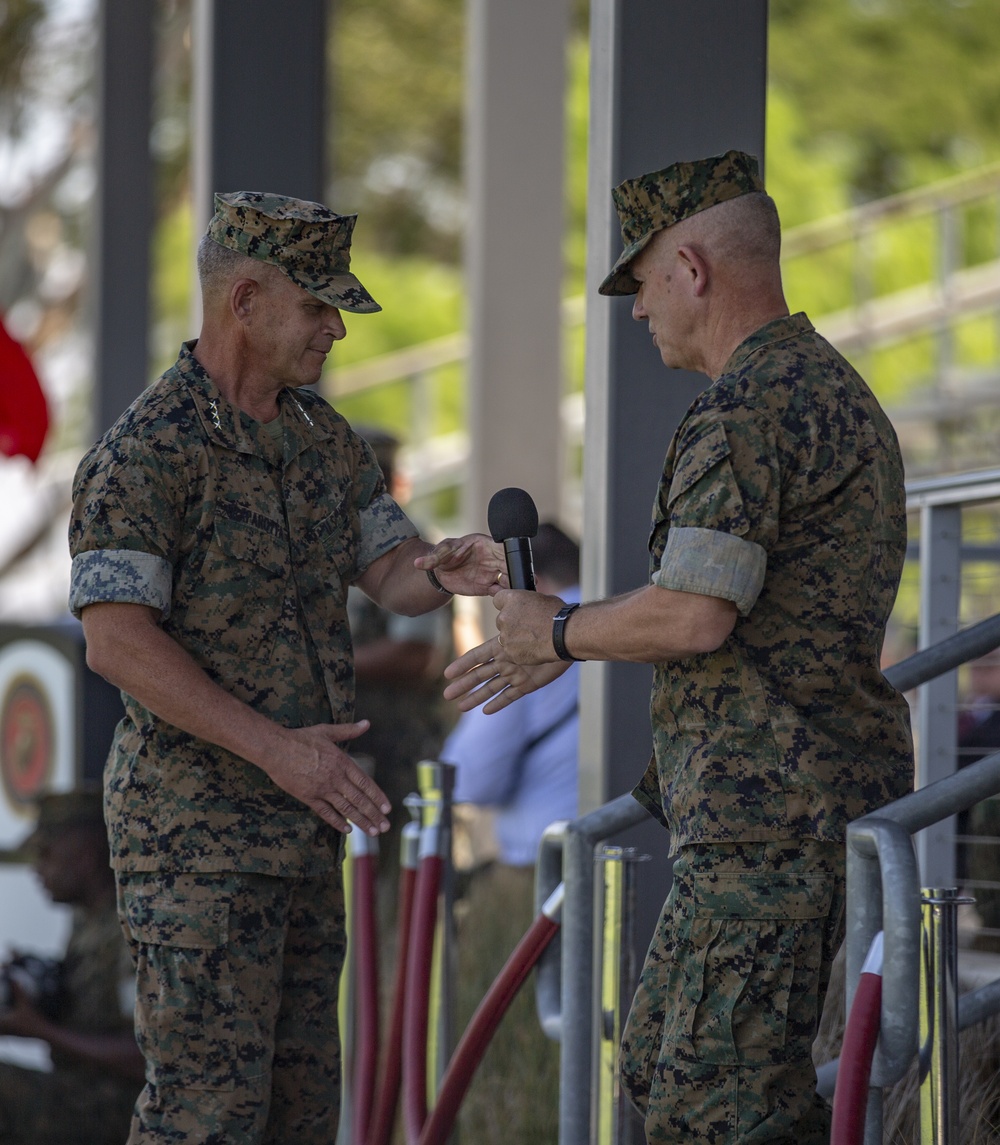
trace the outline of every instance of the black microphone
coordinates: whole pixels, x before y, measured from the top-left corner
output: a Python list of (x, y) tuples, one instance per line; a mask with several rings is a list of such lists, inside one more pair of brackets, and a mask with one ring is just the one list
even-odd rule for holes
[(536, 590), (531, 549), (531, 538), (538, 534), (538, 515), (536, 507), (530, 495), (521, 488), (512, 487), (498, 490), (490, 500), (488, 508), (488, 524), (493, 541), (503, 542), (510, 588)]

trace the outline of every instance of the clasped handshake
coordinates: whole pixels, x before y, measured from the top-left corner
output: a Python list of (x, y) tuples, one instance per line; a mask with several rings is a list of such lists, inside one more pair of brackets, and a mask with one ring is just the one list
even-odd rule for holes
[[(498, 634), (458, 658), (445, 669), (445, 699), (456, 701), (463, 712), (481, 706), (486, 714), (492, 714), (559, 677), (570, 665), (557, 656), (552, 640), (553, 619), (565, 603), (560, 598), (535, 591), (531, 559), (530, 540), (538, 531), (538, 515), (530, 496), (522, 490), (510, 487), (495, 494), (489, 505), (488, 518), (495, 560), (504, 564), (487, 590), (496, 609)], [(475, 559), (469, 539), (443, 541), (429, 553), (415, 561), (416, 567), (429, 571), (453, 571)]]

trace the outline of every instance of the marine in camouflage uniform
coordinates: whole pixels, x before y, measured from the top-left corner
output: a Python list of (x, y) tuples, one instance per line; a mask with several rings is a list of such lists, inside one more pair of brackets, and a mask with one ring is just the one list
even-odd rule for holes
[[(50, 1041), (51, 1072), (0, 1062), (0, 1140), (6, 1145), (118, 1145), (127, 1137), (132, 1109), (142, 1082), (115, 1071), (114, 1061), (125, 1061), (136, 1074), (141, 1074), (141, 1060), (134, 1044), (133, 1017), (135, 974), (116, 914), (113, 881), (108, 870), (99, 792), (75, 791), (41, 796), (38, 827), (20, 849), (20, 858), (33, 861), (39, 870), (46, 864), (46, 885), (56, 900), (74, 907), (68, 942), (59, 964), (59, 994), (50, 1018), (24, 1034)], [(112, 1042), (126, 1049), (110, 1054)], [(93, 899), (86, 888), (101, 887)], [(0, 1035), (8, 1033), (0, 1014)], [(74, 869), (54, 869), (72, 861)], [(72, 1044), (74, 1052), (61, 1043), (64, 1038)]]
[[(635, 795), (670, 831), (675, 878), (652, 941), (623, 1037), (620, 1069), (624, 1088), (644, 1117), (648, 1141), (816, 1145), (829, 1139), (829, 1111), (816, 1095), (810, 1051), (844, 924), (844, 841), (847, 822), (903, 794), (912, 787), (912, 751), (906, 702), (880, 674), (880, 650), (902, 567), (906, 538), (902, 462), (893, 429), (863, 380), (801, 314), (789, 315), (780, 287), (777, 218), (752, 156), (733, 152), (628, 180), (614, 191), (625, 250), (600, 288), (603, 294), (637, 294), (632, 316), (647, 321), (665, 363), (700, 369), (715, 380), (693, 403), (670, 444), (656, 498), (650, 540), (651, 590), (663, 589), (630, 646), (598, 623), (609, 617), (627, 635), (629, 609), (649, 600), (649, 590), (589, 605), (554, 622), (553, 645), (560, 657), (654, 661), (651, 715), (655, 753)], [(499, 594), (502, 655), (526, 666), (556, 659), (539, 638), (519, 645), (517, 634), (540, 629), (545, 604)], [(666, 631), (658, 648), (646, 634), (657, 616), (676, 618), (681, 636)], [(705, 638), (679, 624), (690, 612), (715, 626)]]
[[(448, 595), (412, 565), (431, 551), (386, 490), (370, 447), (306, 383), (317, 380), (325, 353), (345, 329), (338, 311), (370, 312), (379, 308), (348, 268), (353, 218), (301, 200), (242, 192), (221, 196), (198, 256), (206, 292), (206, 325), (198, 342), (185, 344), (175, 365), (139, 397), (80, 463), (73, 492), (71, 608), (83, 618), (89, 654), (124, 691), (126, 714), (115, 735), (105, 775), (107, 817), (122, 921), (138, 968), (137, 1031), (147, 1062), (147, 1084), (138, 1103), (129, 1142), (329, 1142), (336, 1135), (340, 1086), (337, 994), (345, 947), (340, 835), (350, 817), (373, 834), (385, 829), (388, 805), (379, 789), (326, 740), (352, 716), (353, 676), (345, 595), (354, 581), (417, 613), (438, 606)], [(436, 566), (446, 582), (473, 592), (494, 581), (502, 560), (482, 538), (463, 560)], [(216, 245), (256, 263), (237, 263), (222, 293), (207, 297)], [(306, 799), (300, 779), (293, 791), (285, 753), (300, 759), (307, 779), (319, 772), (327, 794)], [(252, 380), (264, 376), (266, 403), (231, 384), (234, 359)], [(121, 615), (140, 635), (120, 641), (114, 624)], [(203, 364), (214, 352), (225, 367), (217, 381)], [(163, 667), (143, 661), (147, 641), (162, 653)], [(238, 346), (237, 358), (219, 357), (218, 346)], [(278, 755), (265, 756), (280, 727)]]

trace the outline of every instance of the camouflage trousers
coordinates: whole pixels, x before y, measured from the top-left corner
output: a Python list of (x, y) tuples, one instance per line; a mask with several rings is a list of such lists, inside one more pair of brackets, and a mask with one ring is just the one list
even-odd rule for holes
[(645, 1119), (646, 1138), (651, 1144), (704, 1142), (710, 1145), (827, 1144), (831, 1111), (815, 1093), (816, 1075), (810, 1056), (834, 960), (844, 933), (844, 856), (842, 845), (805, 842), (690, 846), (682, 848), (673, 868), (673, 883), (650, 946), (622, 1040), (620, 1067), (623, 1087)]
[(118, 873), (119, 911), (137, 970), (136, 1035), (146, 1060), (146, 1085), (137, 1102), (128, 1143), (200, 1142), (209, 1145), (286, 1145), (327, 1145), (335, 1139), (339, 1116), (341, 1062), (338, 1022), (338, 987), (345, 954), (344, 898), (340, 870), (330, 875), (300, 879), (229, 873), (208, 874)]

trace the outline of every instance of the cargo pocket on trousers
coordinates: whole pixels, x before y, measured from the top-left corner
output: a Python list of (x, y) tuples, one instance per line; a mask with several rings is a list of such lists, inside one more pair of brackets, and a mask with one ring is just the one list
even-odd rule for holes
[(690, 919), (689, 939), (678, 953), (688, 966), (673, 1023), (680, 1043), (696, 1061), (718, 1065), (775, 1064), (801, 1048), (789, 1044), (809, 1035), (817, 1019), (816, 998), (825, 918), (830, 909), (831, 893), (826, 881), (773, 875), (754, 877), (695, 875), (694, 917)]
[(228, 939), (228, 905), (194, 900), (174, 901), (127, 891), (123, 899), (129, 928), (138, 947), (136, 1029), (137, 1040), (146, 1059), (148, 1081), (161, 1087), (226, 1090), (235, 1088), (239, 1067), (233, 989), (226, 947)]

